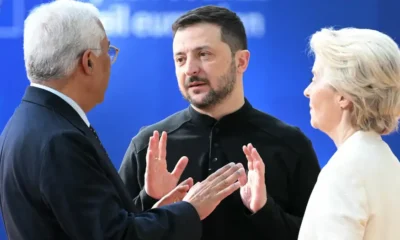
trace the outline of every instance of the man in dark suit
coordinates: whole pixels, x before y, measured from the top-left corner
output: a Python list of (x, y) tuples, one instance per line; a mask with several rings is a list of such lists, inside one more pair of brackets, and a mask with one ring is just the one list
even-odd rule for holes
[[(243, 166), (236, 164), (227, 165), (220, 171), (192, 187), (193, 183), (191, 179), (168, 194), (150, 210), (144, 213), (136, 214), (133, 202), (101, 143), (86, 116), (87, 112), (103, 100), (110, 74), (111, 65), (116, 59), (118, 49), (110, 45), (99, 18), (97, 9), (86, 3), (71, 1), (55, 1), (38, 7), (26, 18), (24, 33), (24, 52), (27, 74), (31, 84), (27, 89), (21, 103), (7, 124), (0, 137), (0, 205), (9, 240), (62, 239), (87, 240), (122, 239), (158, 239), (195, 240), (201, 237), (201, 221), (213, 211), (220, 201), (245, 184)], [(150, 138), (147, 174), (153, 178), (166, 162), (162, 155), (165, 148), (165, 142)], [(180, 176), (184, 168), (182, 164), (172, 174)], [(172, 203), (175, 197), (182, 201)]]

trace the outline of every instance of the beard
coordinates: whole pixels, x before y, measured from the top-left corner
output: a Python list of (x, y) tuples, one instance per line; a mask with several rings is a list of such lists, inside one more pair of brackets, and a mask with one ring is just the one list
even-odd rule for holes
[[(216, 89), (211, 88), (210, 81), (206, 78), (202, 78), (195, 76), (188, 78), (185, 82), (184, 88), (186, 93), (181, 93), (187, 101), (195, 107), (199, 109), (204, 109), (202, 110), (208, 109), (220, 103), (230, 95), (234, 89), (236, 82), (236, 68), (235, 61), (233, 60), (227, 72), (223, 75), (218, 78), (218, 85)], [(194, 82), (198, 82), (209, 86), (210, 90), (206, 94), (201, 100), (194, 100), (191, 95), (188, 91), (189, 89), (189, 85)]]

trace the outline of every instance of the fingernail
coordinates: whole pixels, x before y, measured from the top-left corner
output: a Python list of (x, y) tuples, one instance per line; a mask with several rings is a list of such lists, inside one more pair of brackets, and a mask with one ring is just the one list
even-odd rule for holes
[(230, 168), (231, 167), (235, 166), (235, 163), (231, 162), (232, 163), (229, 163)]

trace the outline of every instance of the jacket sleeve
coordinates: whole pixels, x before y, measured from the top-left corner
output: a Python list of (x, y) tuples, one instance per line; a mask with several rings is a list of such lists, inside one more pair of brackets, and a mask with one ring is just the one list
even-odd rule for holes
[[(138, 239), (183, 239), (201, 239), (201, 222), (195, 209), (188, 203), (183, 202), (151, 210), (145, 213), (135, 215), (134, 213), (128, 212), (122, 207), (122, 200), (115, 187), (108, 176), (110, 169), (104, 169), (98, 154), (92, 143), (84, 136), (74, 132), (68, 132), (54, 136), (42, 150), (43, 162), (41, 168), (39, 186), (43, 201), (48, 207), (60, 227), (71, 239), (82, 240), (127, 239), (131, 240)], [(186, 227), (182, 228), (183, 223)]]
[(135, 207), (138, 211), (145, 211), (151, 209), (152, 207), (158, 200), (153, 198), (147, 194), (144, 188), (144, 185), (140, 184), (139, 176), (144, 176), (144, 172), (145, 165), (141, 166), (137, 161), (139, 159), (134, 141), (131, 142), (125, 154), (123, 159), (119, 170), (119, 174), (128, 191), (130, 195), (133, 200)]
[(252, 221), (260, 233), (267, 239), (296, 240), (298, 236), (301, 223), (309, 198), (316, 182), (320, 171), (320, 166), (318, 162), (317, 157), (311, 143), (308, 139), (301, 137), (304, 139), (298, 139), (298, 144), (304, 146), (298, 154), (297, 165), (295, 170), (289, 187), (290, 207), (289, 211), (284, 211), (272, 197), (268, 195), (268, 199), (266, 205), (256, 213), (252, 214), (248, 211), (246, 211), (249, 219)]

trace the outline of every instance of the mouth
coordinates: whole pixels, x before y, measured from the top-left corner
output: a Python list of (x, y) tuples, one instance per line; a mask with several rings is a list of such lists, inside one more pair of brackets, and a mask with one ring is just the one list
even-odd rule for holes
[(201, 86), (207, 85), (203, 82), (193, 82), (189, 84), (188, 87), (189, 88)]

